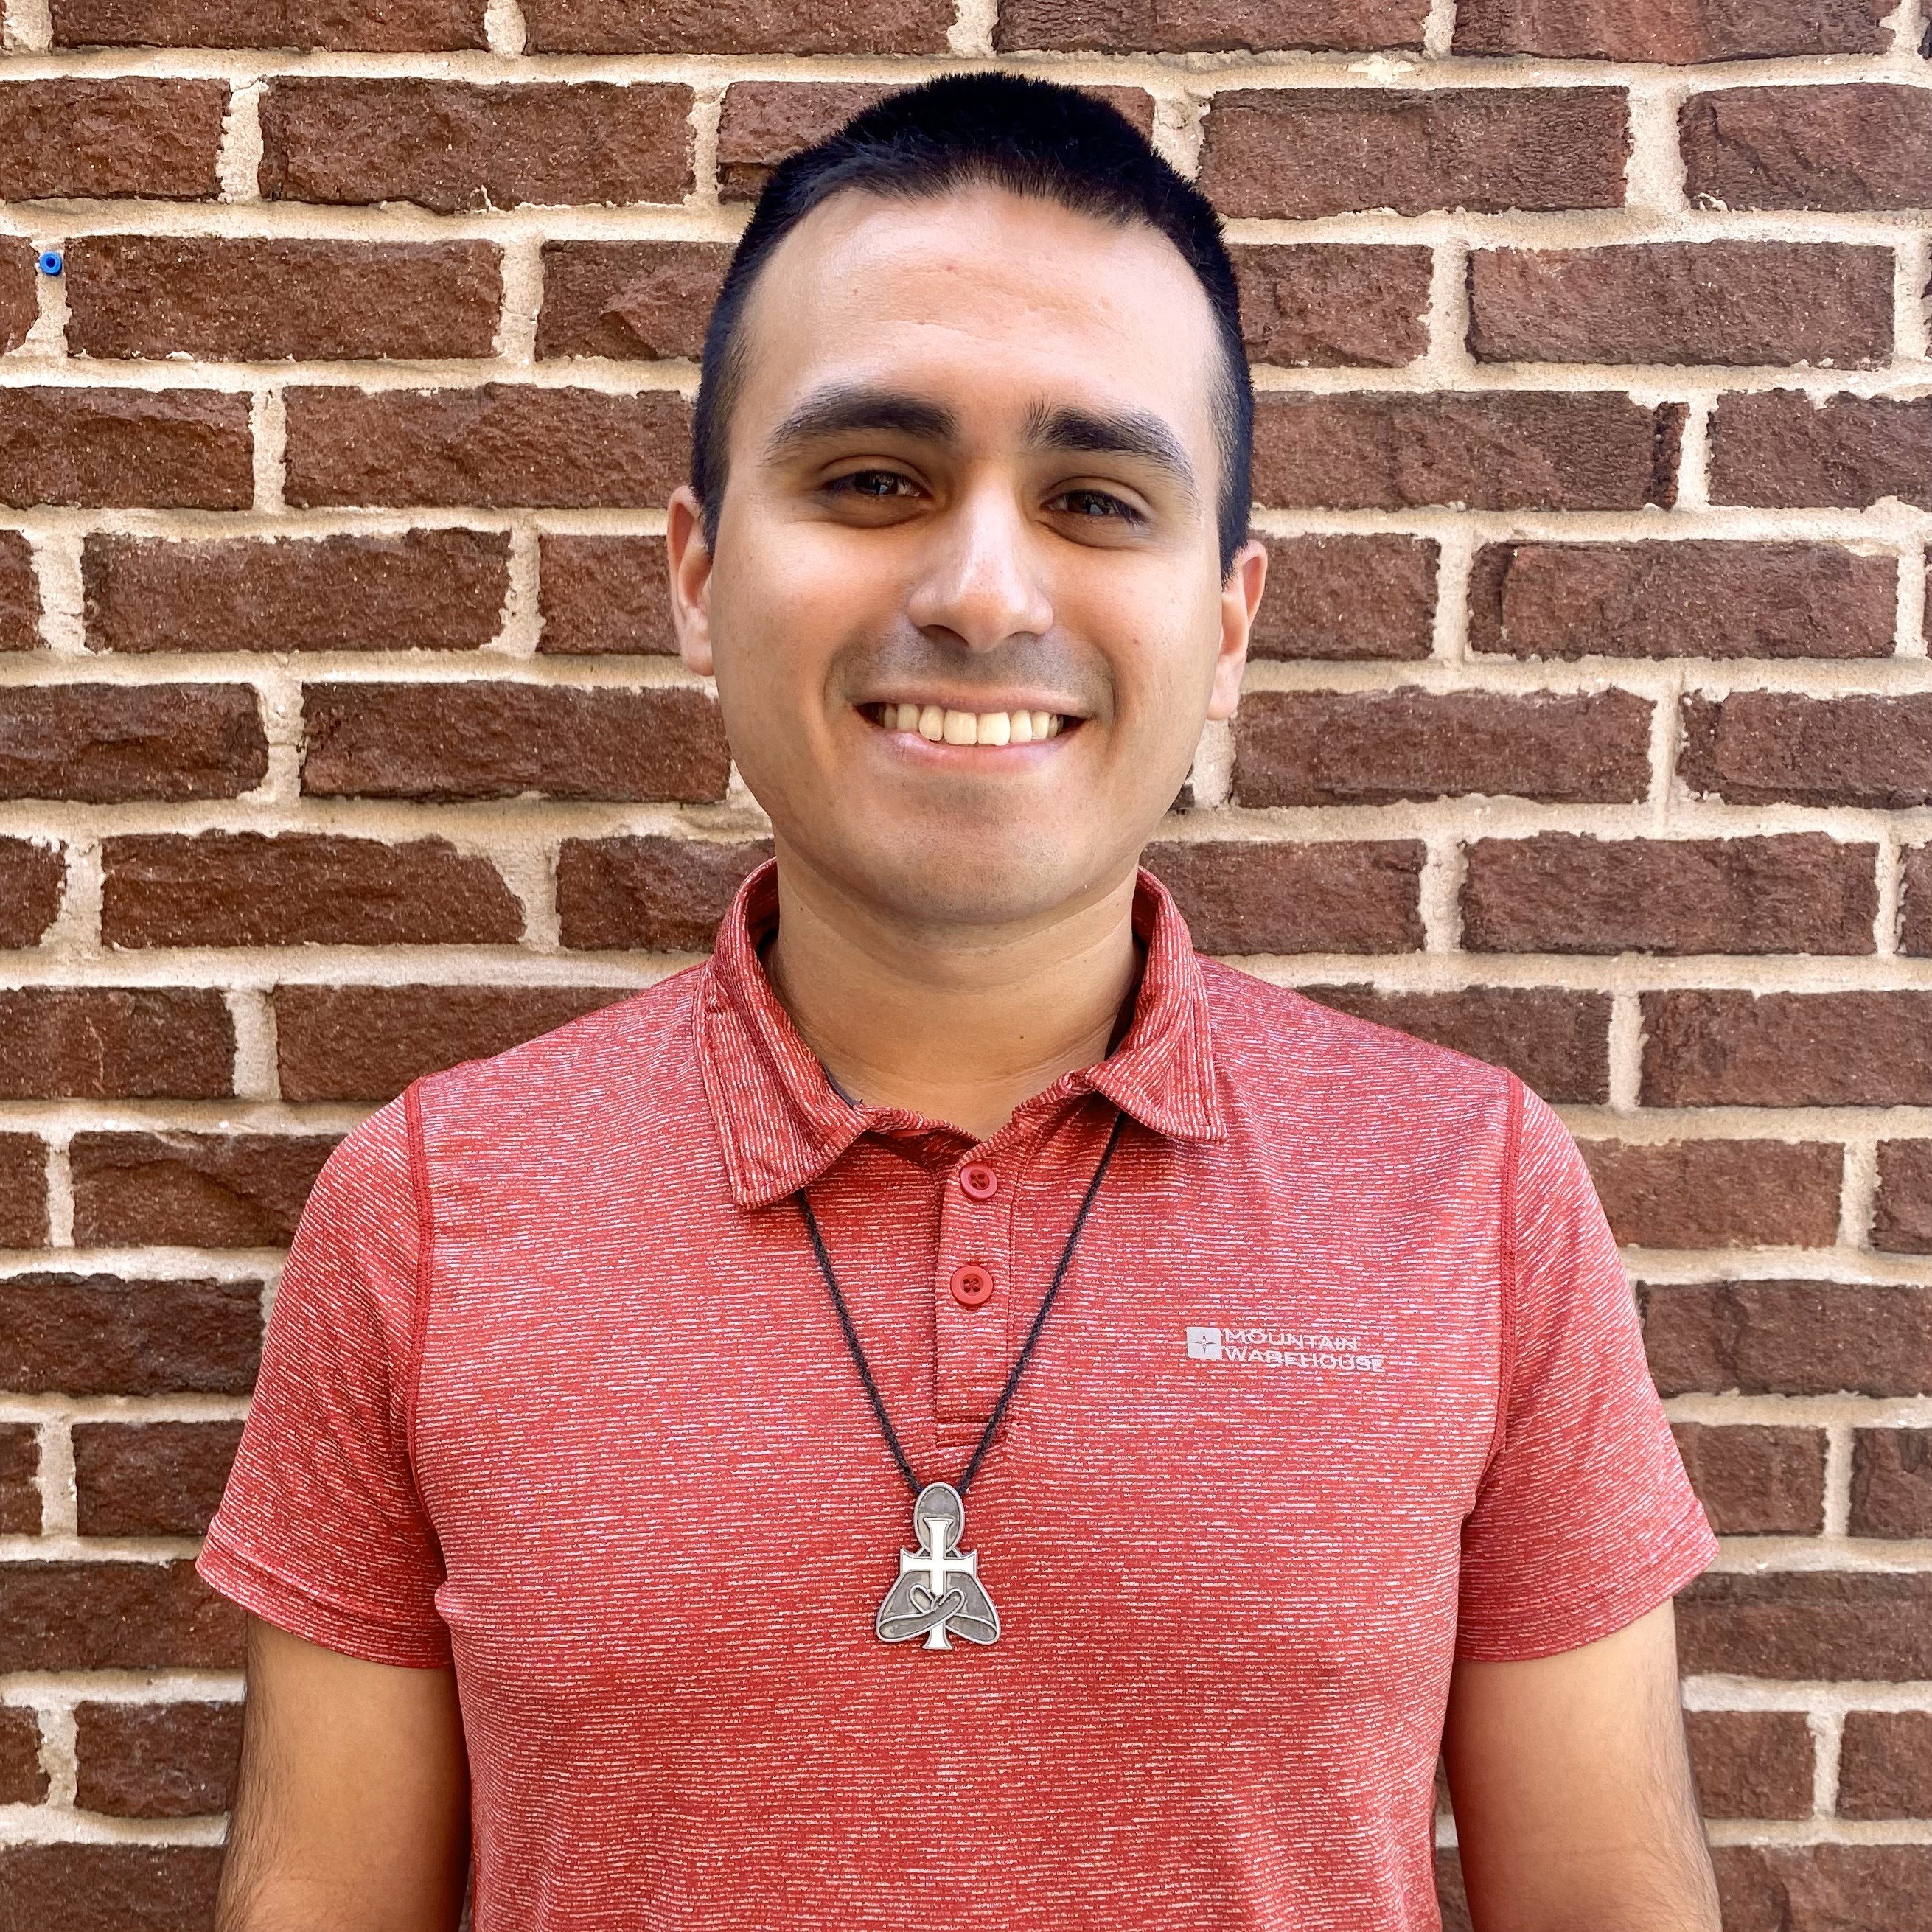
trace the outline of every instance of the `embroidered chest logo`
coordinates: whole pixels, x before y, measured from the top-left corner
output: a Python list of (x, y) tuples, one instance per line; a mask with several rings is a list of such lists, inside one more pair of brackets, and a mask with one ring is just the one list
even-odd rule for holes
[(1185, 1332), (1188, 1358), (1196, 1362), (1294, 1370), (1324, 1370), (1375, 1374), (1384, 1372), (1384, 1355), (1363, 1349), (1359, 1337), (1274, 1328), (1189, 1325)]

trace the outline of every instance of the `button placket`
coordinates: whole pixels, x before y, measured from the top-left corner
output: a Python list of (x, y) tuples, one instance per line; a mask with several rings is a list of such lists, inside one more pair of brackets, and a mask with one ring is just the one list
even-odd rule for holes
[(937, 1316), (936, 1417), (940, 1444), (948, 1449), (973, 1444), (992, 1408), (1010, 1367), (1006, 1304), (1010, 1297), (1012, 1195), (1000, 1163), (974, 1154), (949, 1170), (944, 1184), (934, 1290)]

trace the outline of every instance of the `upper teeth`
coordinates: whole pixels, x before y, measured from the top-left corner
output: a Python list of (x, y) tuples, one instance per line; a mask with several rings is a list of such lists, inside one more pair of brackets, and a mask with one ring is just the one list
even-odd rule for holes
[(1061, 716), (1043, 711), (1018, 710), (975, 713), (932, 705), (882, 704), (879, 708), (881, 723), (902, 730), (916, 730), (929, 741), (958, 746), (1028, 743), (1058, 736), (1065, 723)]

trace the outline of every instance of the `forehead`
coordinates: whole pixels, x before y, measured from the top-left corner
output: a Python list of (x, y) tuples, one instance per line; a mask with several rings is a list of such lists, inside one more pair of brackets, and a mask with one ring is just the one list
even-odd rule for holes
[(1040, 401), (1155, 410), (1207, 458), (1213, 446), (1211, 403), (1218, 346), (1208, 298), (1179, 252), (1160, 231), (1139, 222), (1115, 223), (995, 188), (974, 186), (931, 197), (902, 200), (851, 190), (832, 196), (785, 236), (761, 271), (740, 326), (746, 371), (732, 424), (734, 443), (776, 421), (802, 392), (835, 381), (906, 388), (948, 401), (968, 423), (1020, 417)]

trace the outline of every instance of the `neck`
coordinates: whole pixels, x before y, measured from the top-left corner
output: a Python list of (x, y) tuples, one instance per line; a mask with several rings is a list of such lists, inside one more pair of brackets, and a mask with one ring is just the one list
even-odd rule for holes
[(1096, 898), (1038, 921), (1009, 927), (910, 928), (857, 900), (778, 844), (779, 929), (764, 956), (772, 991), (838, 1088), (864, 1104), (908, 1109), (989, 1139), (1022, 1102), (1072, 1070), (1102, 1060), (1140, 968), (1132, 922), (1133, 872)]

